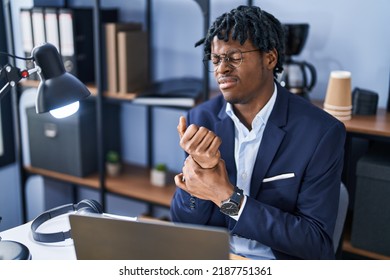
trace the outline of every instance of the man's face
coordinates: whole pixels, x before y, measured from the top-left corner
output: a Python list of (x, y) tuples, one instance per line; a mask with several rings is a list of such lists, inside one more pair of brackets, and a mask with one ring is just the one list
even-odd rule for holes
[(266, 84), (273, 83), (273, 68), (270, 70), (268, 56), (258, 51), (243, 53), (246, 51), (251, 51), (257, 49), (249, 39), (242, 45), (237, 41), (230, 39), (227, 43), (214, 37), (214, 39), (211, 44), (211, 53), (219, 55), (223, 57), (234, 49), (242, 51), (242, 61), (237, 68), (233, 68), (231, 65), (223, 59), (214, 73), (215, 78), (223, 95), (225, 100), (233, 104), (245, 104), (249, 102), (256, 102), (264, 90)]

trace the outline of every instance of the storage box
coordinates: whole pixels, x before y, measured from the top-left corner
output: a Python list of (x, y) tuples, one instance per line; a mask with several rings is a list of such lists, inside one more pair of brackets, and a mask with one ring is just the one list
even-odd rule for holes
[(48, 113), (42, 114), (37, 114), (34, 107), (26, 109), (28, 121), (28, 130), (30, 150), (31, 166), (35, 167), (63, 173), (80, 177), (86, 176), (97, 170), (97, 152), (96, 113), (94, 104), (89, 102), (80, 103), (80, 108), (77, 113), (69, 117), (61, 119), (57, 119), (53, 117)]
[(363, 249), (381, 254), (390, 256), (390, 155), (388, 147), (382, 147), (378, 144), (369, 150), (367, 154), (360, 159), (357, 164), (357, 179), (354, 208), (352, 225), (351, 240), (351, 244), (355, 247)]
[(375, 115), (377, 111), (378, 101), (379, 98), (377, 93), (372, 91), (367, 90), (358, 88), (355, 88), (353, 92), (352, 91), (353, 105), (353, 114), (356, 115)]

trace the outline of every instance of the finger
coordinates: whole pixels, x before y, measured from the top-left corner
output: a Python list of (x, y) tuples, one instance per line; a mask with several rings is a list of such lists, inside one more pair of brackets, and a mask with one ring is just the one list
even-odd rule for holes
[(202, 140), (199, 143), (197, 149), (199, 152), (203, 152), (209, 149), (209, 147), (213, 141), (216, 136), (215, 135), (212, 131), (209, 130), (204, 136)]
[(185, 132), (187, 127), (186, 124), (186, 120), (184, 116), (180, 116), (179, 120), (179, 124), (178, 124), (177, 128), (180, 138), (182, 138)]
[(203, 127), (198, 127), (195, 125), (190, 125), (187, 129), (185, 137), (191, 137), (188, 142), (192, 144), (190, 145), (195, 148), (202, 144), (203, 147), (203, 143), (202, 142), (207, 135), (209, 131), (207, 128)]
[(177, 186), (182, 189), (185, 190), (186, 185), (185, 184), (183, 173), (179, 173), (181, 174), (177, 174), (174, 178), (174, 179), (176, 186)]
[(219, 137), (213, 132), (209, 130), (207, 135), (206, 135), (202, 141), (199, 146), (199, 151), (202, 152), (207, 151), (209, 155), (210, 154), (215, 154), (218, 150), (221, 143), (221, 141)]
[(208, 148), (211, 153), (215, 153), (215, 154), (219, 153), (219, 148), (222, 142), (220, 138), (217, 136), (215, 136), (212, 141)]

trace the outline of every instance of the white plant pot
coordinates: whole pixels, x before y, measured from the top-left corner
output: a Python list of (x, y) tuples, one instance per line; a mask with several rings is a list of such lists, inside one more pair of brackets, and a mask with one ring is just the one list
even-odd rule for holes
[(161, 171), (154, 169), (152, 169), (151, 172), (151, 183), (156, 186), (162, 187), (166, 186), (167, 178), (166, 172), (165, 171)]
[(121, 170), (121, 164), (119, 163), (108, 163), (107, 161), (106, 166), (107, 174), (111, 176), (118, 176), (120, 174)]

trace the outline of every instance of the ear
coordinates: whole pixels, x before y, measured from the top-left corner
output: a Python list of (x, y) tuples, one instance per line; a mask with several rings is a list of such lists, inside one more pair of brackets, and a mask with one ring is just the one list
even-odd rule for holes
[(278, 58), (278, 54), (275, 48), (270, 51), (266, 53), (265, 52), (265, 57), (264, 61), (265, 65), (266, 66), (268, 70), (273, 70), (276, 66)]

